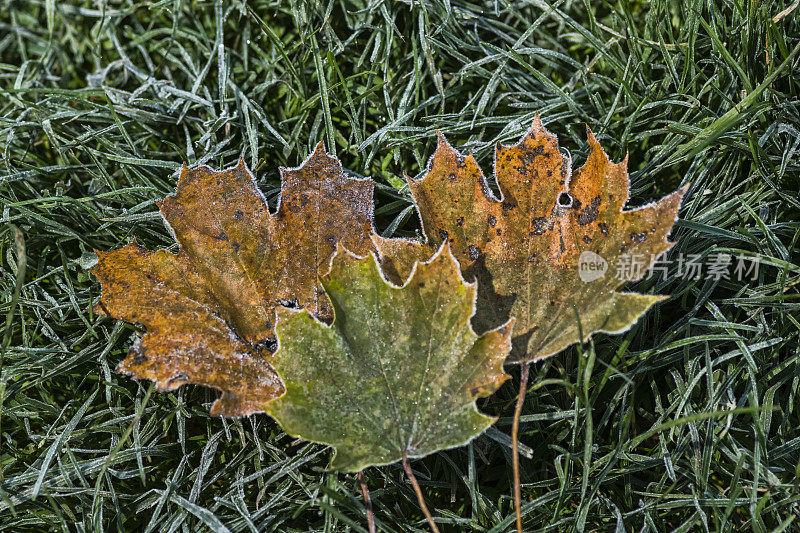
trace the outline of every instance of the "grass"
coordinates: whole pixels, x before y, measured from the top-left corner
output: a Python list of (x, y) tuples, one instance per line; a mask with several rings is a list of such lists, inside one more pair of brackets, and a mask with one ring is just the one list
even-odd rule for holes
[[(669, 255), (726, 253), (761, 257), (758, 275), (743, 282), (679, 277), (638, 282), (635, 289), (673, 295), (624, 336), (601, 336), (534, 366), (521, 429), (525, 529), (675, 531), (734, 530), (779, 531), (797, 528), (800, 511), (800, 361), (798, 309), (800, 210), (800, 10), (794, 2), (697, 1), (411, 2), (241, 2), (1, 0), (0, 5), (0, 311), (5, 320), (0, 388), (0, 530), (293, 531), (366, 531), (358, 479), (328, 471), (329, 449), (289, 439), (267, 416), (215, 420), (206, 413), (216, 393), (193, 385), (165, 394), (113, 372), (136, 334), (135, 328), (91, 313), (100, 286), (88, 272), (96, 250), (116, 248), (133, 238), (151, 248), (174, 246), (152, 202), (173, 191), (180, 163), (227, 166), (244, 157), (273, 206), (278, 192), (278, 165), (298, 165), (320, 139), (350, 173), (375, 178), (377, 226), (388, 234), (413, 235), (419, 228), (401, 175), (417, 176), (432, 153), (437, 129), (490, 170), (495, 141), (516, 141), (538, 111), (578, 166), (586, 155), (585, 125), (589, 125), (615, 161), (630, 153), (633, 207), (654, 199), (687, 182), (692, 184), (673, 235), (678, 243)], [(513, 527), (509, 433), (516, 383), (510, 382), (481, 408), (501, 417), (495, 428), (468, 446), (412, 462), (429, 506), (443, 531), (510, 531)], [(366, 471), (380, 531), (428, 530), (400, 464)]]

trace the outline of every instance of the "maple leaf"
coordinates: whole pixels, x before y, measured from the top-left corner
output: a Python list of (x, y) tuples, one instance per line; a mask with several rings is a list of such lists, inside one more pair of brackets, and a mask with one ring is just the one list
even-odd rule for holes
[[(531, 129), (516, 146), (496, 145), (495, 176), (502, 198), (495, 198), (472, 154), (465, 157), (452, 148), (441, 134), (426, 175), (422, 180), (407, 179), (420, 216), (426, 243), (375, 237), (386, 271), (401, 279), (408, 275), (413, 261), (427, 258), (442, 242), (449, 242), (466, 278), (478, 280), (478, 310), (473, 322), (477, 331), (489, 330), (511, 317), (516, 318), (510, 362), (525, 362), (550, 356), (596, 332), (619, 333), (629, 328), (652, 304), (666, 297), (617, 291), (627, 281), (641, 278), (654, 259), (674, 245), (666, 240), (675, 220), (685, 187), (655, 203), (630, 211), (622, 209), (628, 199), (627, 157), (619, 164), (612, 163), (589, 130), (588, 135), (591, 151), (584, 166), (572, 173), (570, 160), (560, 154), (556, 138), (545, 129), (537, 116)], [(621, 255), (640, 260), (640, 272), (620, 281), (612, 271)], [(580, 268), (594, 261), (598, 272), (581, 277)], [(604, 261), (608, 271), (600, 276)]]
[(157, 381), (158, 390), (170, 390), (188, 382), (221, 389), (222, 395), (211, 409), (211, 414), (242, 416), (263, 410), (264, 403), (284, 392), (283, 384), (270, 364), (274, 342), (275, 306), (304, 307), (325, 321), (333, 318), (330, 304), (317, 278), (328, 269), (337, 241), (359, 254), (371, 251), (373, 182), (345, 177), (338, 160), (326, 154), (321, 143), (298, 169), (281, 169), (282, 185), (278, 209), (274, 215), (242, 160), (237, 167), (217, 172), (206, 167), (182, 168), (176, 193), (157, 205), (181, 248), (176, 255), (165, 250), (150, 252), (135, 243), (110, 252), (98, 252), (99, 262), (93, 271), (103, 285), (98, 311), (119, 319), (144, 325), (148, 331), (133, 347), (116, 371)]
[(272, 363), (285, 382), (286, 394), (267, 405), (267, 411), (291, 435), (332, 446), (336, 452), (331, 467), (350, 472), (420, 456), (467, 443), (496, 420), (477, 411), (475, 398), (490, 395), (508, 377), (501, 368), (510, 346), (510, 323), (479, 336), (468, 325), (474, 311), (475, 285), (463, 282), (457, 264), (445, 244), (428, 263), (417, 264), (405, 285), (398, 288), (385, 280), (374, 255), (360, 259), (348, 253), (338, 253), (322, 282), (335, 310), (332, 325), (323, 324), (306, 311), (278, 310), (277, 334), (280, 344)]

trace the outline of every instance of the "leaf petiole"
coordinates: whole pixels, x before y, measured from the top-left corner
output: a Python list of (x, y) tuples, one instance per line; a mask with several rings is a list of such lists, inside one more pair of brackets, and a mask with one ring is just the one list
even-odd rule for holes
[(369, 490), (362, 470), (358, 472), (358, 477), (364, 501), (369, 533), (376, 533), (376, 528), (374, 520), (374, 515)]
[(428, 522), (433, 533), (440, 533), (438, 528), (434, 521), (432, 516), (426, 505), (421, 489), (413, 472), (409, 465), (407, 453), (405, 451), (402, 456), (402, 463), (406, 473), (415, 491), (420, 507)]
[(516, 525), (518, 533), (522, 533), (521, 502), (521, 493), (518, 444), (519, 444), (518, 434), (520, 418), (526, 394), (530, 366), (530, 362), (523, 362), (520, 366), (520, 377), (521, 381), (513, 419), (511, 436), (512, 444), (512, 460)]

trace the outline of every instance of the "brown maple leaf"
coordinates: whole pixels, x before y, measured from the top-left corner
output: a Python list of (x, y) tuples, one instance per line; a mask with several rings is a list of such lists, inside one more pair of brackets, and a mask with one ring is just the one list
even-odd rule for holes
[[(641, 278), (654, 259), (673, 245), (666, 240), (675, 220), (685, 187), (652, 204), (626, 212), (623, 208), (628, 198), (627, 156), (620, 164), (612, 163), (589, 130), (588, 135), (591, 151), (584, 166), (572, 173), (570, 160), (560, 154), (556, 138), (545, 129), (537, 116), (531, 129), (516, 146), (497, 145), (494, 171), (501, 198), (495, 198), (472, 154), (464, 156), (452, 148), (441, 134), (425, 178), (407, 181), (420, 216), (426, 242), (375, 238), (386, 272), (405, 280), (415, 260), (425, 260), (447, 239), (467, 279), (478, 279), (478, 309), (473, 322), (478, 333), (499, 326), (511, 317), (515, 318), (513, 346), (509, 361), (526, 362), (550, 356), (596, 332), (619, 333), (629, 328), (650, 306), (664, 297), (617, 291), (625, 282)], [(611, 271), (620, 257), (626, 256), (641, 261), (640, 272), (620, 281)], [(597, 270), (593, 273), (580, 270), (593, 264)], [(604, 263), (608, 271), (599, 277)]]
[(148, 331), (133, 347), (116, 371), (157, 381), (158, 390), (170, 390), (188, 382), (221, 389), (222, 395), (211, 409), (211, 415), (242, 416), (263, 410), (264, 403), (284, 393), (283, 383), (270, 364), (274, 343), (275, 306), (304, 307), (324, 321), (332, 319), (332, 308), (317, 278), (328, 270), (337, 242), (361, 256), (371, 252), (373, 181), (345, 177), (338, 160), (326, 154), (321, 143), (298, 169), (281, 169), (282, 185), (277, 213), (272, 214), (254, 179), (242, 161), (234, 168), (217, 172), (206, 167), (182, 168), (176, 193), (157, 205), (181, 248), (176, 255), (165, 250), (151, 252), (134, 243), (110, 252), (98, 252), (99, 262), (93, 271), (103, 285), (98, 311), (119, 319), (144, 325)]

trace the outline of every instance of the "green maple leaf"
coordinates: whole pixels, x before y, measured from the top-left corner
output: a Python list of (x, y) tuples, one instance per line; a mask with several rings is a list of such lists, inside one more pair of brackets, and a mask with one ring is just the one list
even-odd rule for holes
[(340, 250), (332, 261), (331, 271), (320, 280), (333, 305), (334, 321), (329, 327), (305, 311), (279, 309), (276, 330), (279, 346), (272, 365), (285, 382), (286, 394), (267, 404), (267, 410), (290, 435), (332, 446), (336, 451), (331, 467), (350, 472), (395, 462), (407, 457), (421, 457), (436, 451), (464, 445), (491, 425), (496, 419), (478, 412), (475, 399), (493, 393), (508, 377), (501, 367), (510, 347), (510, 323), (478, 337), (468, 324), (474, 311), (476, 285), (465, 283), (449, 248), (444, 247), (427, 263), (418, 264), (403, 288), (386, 282), (373, 255), (362, 259)]

